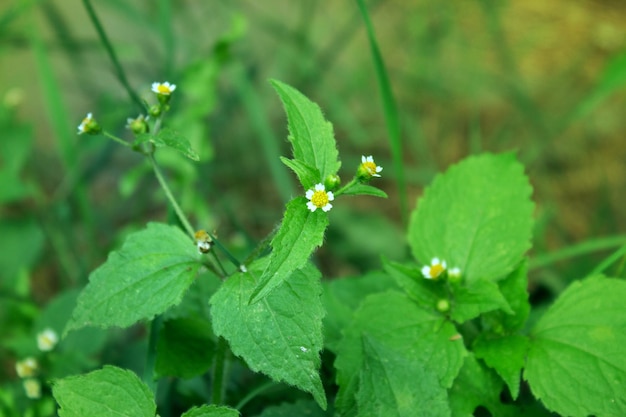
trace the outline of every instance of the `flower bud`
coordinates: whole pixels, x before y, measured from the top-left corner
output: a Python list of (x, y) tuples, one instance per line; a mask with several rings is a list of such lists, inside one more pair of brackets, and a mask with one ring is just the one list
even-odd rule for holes
[(95, 135), (100, 133), (102, 129), (93, 116), (91, 112), (87, 114), (87, 115), (78, 126), (78, 135), (82, 134), (87, 133), (85, 134)]
[(449, 311), (450, 309), (450, 304), (448, 300), (446, 299), (441, 299), (437, 301), (436, 308), (439, 312), (444, 313)]
[(325, 189), (329, 191), (335, 191), (339, 186), (341, 182), (341, 180), (339, 176), (335, 174), (330, 174), (325, 178), (324, 183)]
[(138, 135), (149, 132), (149, 126), (147, 122), (149, 116), (145, 117), (140, 114), (137, 118), (133, 119), (134, 118), (128, 118), (126, 127), (130, 129), (135, 135)]

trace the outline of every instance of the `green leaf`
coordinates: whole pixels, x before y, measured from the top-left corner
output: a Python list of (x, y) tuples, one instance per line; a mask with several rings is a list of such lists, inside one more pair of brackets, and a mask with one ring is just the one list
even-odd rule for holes
[(212, 329), (209, 322), (202, 318), (186, 318), (166, 321), (161, 329), (157, 346), (157, 354), (155, 372), (158, 378), (165, 376), (172, 376), (187, 379), (203, 374), (210, 366), (212, 361), (214, 346)]
[(415, 267), (390, 261), (383, 257), (383, 266), (385, 270), (405, 292), (410, 298), (418, 303), (423, 308), (434, 312), (438, 301), (442, 299), (448, 299), (446, 288), (440, 282), (423, 278), (421, 271)]
[(520, 330), (524, 327), (530, 311), (530, 305), (528, 299), (528, 280), (527, 278), (528, 264), (526, 258), (513, 272), (503, 280), (498, 282), (499, 291), (503, 295), (514, 314), (507, 313), (501, 310), (487, 313), (483, 317), (483, 323), (497, 333), (501, 334), (508, 333), (512, 333)]
[(381, 271), (372, 271), (363, 276), (330, 280), (322, 282), (323, 287), (322, 300), (326, 313), (324, 320), (324, 345), (326, 349), (336, 352), (337, 347), (341, 339), (343, 338), (342, 331), (349, 326), (352, 320), (353, 313), (364, 299), (369, 295), (378, 292), (383, 292), (389, 289), (395, 288), (395, 284), (387, 274)]
[(211, 299), (214, 332), (228, 340), (234, 354), (243, 358), (252, 370), (264, 373), (277, 381), (284, 381), (312, 394), (314, 398), (322, 408), (326, 409), (326, 399), (319, 375), (320, 360), (319, 353), (323, 346), (322, 335), (322, 320), (324, 313), (320, 298), (321, 287), (319, 282), (320, 276), (319, 272), (309, 265), (295, 271), (268, 295), (257, 303), (249, 304), (249, 299), (256, 286), (255, 275), (264, 268), (263, 262), (251, 265), (246, 273), (239, 273), (230, 277)]
[(142, 143), (149, 142), (153, 143), (157, 147), (166, 147), (177, 151), (186, 157), (197, 162), (200, 159), (197, 153), (192, 149), (188, 140), (172, 129), (165, 127), (158, 132), (156, 136), (151, 133), (145, 133), (137, 136), (136, 140), (134, 141), (133, 146), (137, 146)]
[(305, 190), (311, 189), (317, 184), (322, 182), (321, 175), (317, 169), (299, 160), (295, 159), (289, 159), (281, 156), (280, 159), (285, 165), (294, 171), (298, 177), (299, 180)]
[(293, 147), (294, 158), (303, 163), (318, 170), (321, 176), (319, 183), (329, 175), (336, 174), (341, 165), (338, 159), (338, 153), (333, 133), (332, 124), (326, 121), (319, 106), (291, 86), (272, 79), (271, 83), (277, 92), (284, 106), (288, 118), (289, 139)]
[(480, 279), (489, 280), (502, 279), (518, 265), (530, 245), (533, 205), (529, 198), (532, 190), (521, 164), (516, 161), (513, 153), (498, 155), (488, 154), (471, 157), (452, 167), (444, 174), (437, 177), (418, 203), (417, 209), (412, 213), (409, 229), (408, 238), (414, 256), (420, 262), (426, 264), (435, 257), (445, 260), (450, 268), (459, 267), (466, 282), (472, 282)]
[(322, 244), (325, 230), (328, 224), (328, 216), (322, 210), (310, 211), (306, 205), (307, 199), (299, 196), (288, 203), (280, 229), (272, 240), (271, 245), (273, 249), (268, 266), (263, 273), (256, 289), (251, 295), (251, 303), (257, 302), (266, 296), (274, 289), (280, 285), (296, 270), (302, 267), (307, 261), (314, 250)]
[[(355, 314), (352, 325), (344, 329), (345, 336), (338, 349), (335, 365), (339, 390), (336, 405), (341, 414), (347, 416), (367, 415), (361, 413), (361, 407), (370, 410), (372, 406), (365, 395), (358, 395), (365, 389), (374, 388), (369, 381), (363, 389), (361, 378), (368, 377), (364, 372), (370, 366), (381, 366), (371, 362), (377, 361), (376, 357), (370, 357), (373, 352), (364, 352), (362, 338), (376, 339), (375, 349), (391, 350), (405, 359), (405, 366), (412, 370), (419, 370), (419, 373), (412, 373), (408, 382), (400, 379), (393, 381), (394, 386), (409, 389), (416, 401), (426, 401), (437, 398), (450, 387), (462, 364), (466, 352), (462, 341), (451, 337), (457, 334), (456, 329), (440, 315), (421, 308), (403, 294), (396, 291), (387, 292), (368, 296)], [(431, 410), (434, 415), (445, 415), (447, 407), (440, 410)], [(394, 413), (394, 409), (380, 408), (380, 415), (385, 412)], [(398, 374), (398, 378), (409, 377)], [(426, 381), (421, 385), (420, 380)]]
[(52, 388), (53, 394), (60, 407), (58, 411), (59, 417), (119, 417), (123, 416), (134, 417), (154, 417), (156, 412), (156, 406), (153, 399), (153, 394), (145, 384), (131, 371), (105, 365), (103, 369), (94, 371), (85, 375), (73, 376), (54, 381)]
[(521, 371), (524, 366), (529, 344), (528, 338), (521, 335), (514, 335), (497, 338), (488, 337), (483, 333), (477, 338), (473, 344), (473, 350), (477, 358), (484, 360), (487, 365), (495, 370), (506, 383), (513, 399), (516, 399), (519, 394)]
[(514, 314), (504, 297), (500, 292), (497, 284), (491, 281), (482, 280), (482, 279), (464, 283), (453, 288), (454, 302), (451, 313), (451, 318), (459, 323), (462, 323), (476, 317), (485, 312), (500, 309), (510, 314)]
[(315, 402), (311, 401), (300, 400), (294, 403), (285, 403), (275, 406), (266, 407), (261, 414), (257, 415), (257, 417), (294, 417), (298, 416), (307, 417), (324, 417), (331, 416), (332, 414), (321, 409)]
[(423, 364), (404, 356), (402, 352), (398, 352), (387, 345), (365, 335), (363, 339), (363, 367), (360, 374), (360, 386), (356, 398), (360, 415), (369, 416), (399, 417), (440, 416), (450, 415), (446, 390), (440, 387), (436, 374), (432, 372), (425, 372)]
[(177, 227), (158, 223), (149, 223), (147, 229), (132, 234), (128, 237), (119, 251), (112, 252), (105, 263), (91, 273), (88, 284), (81, 294), (71, 320), (66, 327), (65, 332), (87, 326), (107, 327), (112, 326), (127, 327), (141, 320), (150, 319), (156, 315), (179, 303), (187, 289), (193, 281), (200, 264), (199, 259), (200, 255), (191, 239)]
[(235, 409), (228, 407), (224, 406), (210, 405), (204, 405), (199, 407), (195, 407), (182, 414), (181, 417), (239, 417), (240, 413)]
[(623, 353), (623, 348), (626, 344), (626, 316), (625, 311), (626, 281), (594, 277), (570, 285), (560, 296), (540, 320), (532, 331), (531, 340), (524, 376), (529, 383), (533, 394), (543, 402), (547, 408), (560, 414), (578, 417), (590, 415), (603, 416), (626, 416), (626, 357)]
[(450, 405), (453, 417), (473, 417), (475, 409), (479, 406), (485, 407), (490, 411), (490, 415), (500, 417), (517, 416), (515, 408), (500, 403), (500, 394), (502, 387), (502, 381), (491, 371), (476, 360), (473, 355), (468, 355), (465, 359), (463, 366), (460, 371), (458, 377), (449, 391)]
[(384, 198), (388, 198), (388, 195), (383, 191), (378, 188), (366, 184), (357, 183), (344, 190), (340, 195), (367, 195), (379, 197)]

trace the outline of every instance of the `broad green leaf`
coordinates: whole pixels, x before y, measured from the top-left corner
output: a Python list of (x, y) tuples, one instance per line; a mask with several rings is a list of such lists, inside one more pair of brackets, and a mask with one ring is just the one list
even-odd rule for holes
[(248, 302), (256, 286), (255, 277), (265, 266), (261, 263), (249, 267), (248, 272), (235, 274), (227, 279), (220, 289), (211, 299), (214, 332), (227, 339), (234, 354), (243, 358), (252, 370), (265, 373), (274, 380), (286, 382), (312, 394), (314, 398), (322, 408), (326, 409), (326, 399), (319, 375), (320, 360), (319, 353), (322, 348), (322, 320), (324, 313), (320, 298), (321, 287), (319, 282), (320, 276), (319, 272), (309, 265), (295, 271), (268, 295), (257, 303), (252, 304)]
[(271, 406), (264, 409), (262, 413), (255, 417), (323, 417), (332, 416), (333, 414), (328, 411), (322, 410), (315, 402), (311, 401), (300, 400), (294, 403), (285, 403), (275, 406)]
[(471, 157), (450, 168), (446, 173), (437, 177), (419, 201), (416, 209), (412, 214), (409, 227), (408, 239), (414, 256), (420, 262), (427, 265), (434, 256), (445, 260), (450, 268), (459, 266), (465, 281), (472, 282), (480, 279), (489, 280), (502, 279), (518, 265), (530, 245), (533, 205), (530, 199), (532, 189), (520, 163), (516, 161), (512, 153), (497, 155), (488, 154)]
[(166, 127), (163, 128), (155, 135), (151, 133), (146, 133), (138, 135), (133, 145), (137, 146), (142, 143), (149, 142), (153, 143), (157, 147), (166, 147), (177, 151), (186, 157), (197, 162), (200, 159), (197, 153), (192, 149), (188, 140), (182, 136), (176, 131)]
[(346, 189), (342, 193), (342, 195), (368, 195), (385, 198), (388, 198), (387, 194), (383, 191), (378, 188), (365, 184), (355, 183), (355, 184)]
[(530, 310), (530, 306), (528, 298), (527, 260), (524, 260), (513, 272), (503, 280), (498, 282), (499, 291), (503, 295), (514, 314), (510, 314), (502, 310), (490, 312), (483, 316), (483, 323), (495, 333), (502, 334), (515, 332), (520, 330), (525, 326)]
[(209, 322), (203, 319), (190, 317), (166, 321), (161, 329), (158, 341), (155, 371), (157, 377), (170, 376), (178, 377), (187, 379), (204, 373), (209, 368), (212, 361), (214, 347), (212, 330)]
[(195, 407), (182, 414), (181, 417), (239, 417), (240, 413), (235, 409), (228, 407), (224, 406), (210, 405), (204, 405), (199, 407)]
[(363, 340), (363, 367), (360, 374), (360, 386), (356, 398), (359, 414), (365, 416), (395, 417), (446, 416), (450, 415), (446, 390), (441, 388), (436, 374), (424, 369), (423, 364), (415, 361), (390, 347), (385, 343), (364, 335)]
[(283, 103), (288, 118), (289, 139), (292, 144), (294, 158), (318, 170), (321, 176), (320, 182), (329, 175), (336, 174), (339, 169), (340, 164), (332, 127), (332, 124), (326, 121), (319, 106), (292, 87), (276, 80), (270, 80)]
[(326, 313), (324, 320), (324, 345), (326, 349), (336, 352), (336, 348), (342, 337), (342, 331), (349, 326), (352, 320), (353, 313), (364, 299), (367, 295), (395, 288), (395, 284), (387, 274), (381, 271), (373, 271), (363, 276), (347, 278), (328, 280), (322, 282), (323, 287), (322, 300)]
[(266, 296), (274, 289), (283, 283), (295, 271), (305, 264), (314, 250), (322, 244), (325, 230), (328, 224), (328, 216), (322, 210), (310, 211), (306, 204), (307, 200), (303, 197), (297, 197), (288, 203), (280, 229), (272, 240), (271, 245), (273, 249), (270, 258), (269, 264), (261, 276), (257, 287), (251, 295), (251, 303), (257, 302)]
[(280, 159), (286, 166), (293, 170), (296, 174), (305, 191), (312, 188), (317, 184), (323, 182), (319, 170), (305, 163), (300, 160), (294, 159), (289, 159), (281, 156)]
[(626, 281), (599, 277), (593, 277), (570, 285), (560, 296), (539, 321), (532, 331), (524, 376), (530, 385), (533, 394), (543, 402), (547, 408), (560, 414), (577, 417), (592, 415), (600, 417), (626, 415), (626, 358), (622, 350), (626, 343)]
[(66, 327), (65, 332), (87, 326), (107, 327), (112, 326), (127, 327), (141, 320), (150, 319), (180, 302), (185, 292), (193, 281), (200, 266), (198, 251), (192, 240), (177, 227), (158, 223), (149, 223), (147, 229), (132, 234), (128, 237), (119, 251), (112, 252), (105, 263), (91, 273), (88, 284), (81, 294), (71, 320)]
[(385, 270), (405, 292), (410, 298), (418, 303), (423, 308), (434, 312), (438, 301), (442, 299), (447, 299), (448, 297), (445, 286), (438, 282), (433, 280), (425, 279), (420, 270), (414, 267), (390, 261), (383, 257), (383, 266)]
[(153, 394), (145, 384), (131, 371), (105, 365), (103, 369), (94, 371), (84, 375), (74, 376), (54, 381), (52, 386), (53, 394), (60, 407), (58, 411), (59, 417), (150, 417), (154, 417), (156, 412), (156, 406), (153, 399)]
[(496, 338), (488, 337), (483, 333), (473, 342), (473, 350), (477, 358), (484, 360), (487, 365), (495, 370), (506, 383), (513, 399), (516, 399), (519, 393), (520, 385), (521, 371), (524, 366), (526, 357), (528, 350), (529, 341), (527, 337), (520, 335), (513, 335)]
[[(418, 401), (423, 401), (429, 398), (438, 398), (433, 390), (444, 391), (451, 386), (463, 362), (463, 358), (466, 353), (462, 340), (452, 337), (458, 333), (453, 325), (445, 320), (441, 315), (421, 308), (403, 294), (396, 291), (389, 291), (368, 296), (354, 315), (353, 324), (345, 329), (345, 336), (338, 349), (335, 365), (339, 390), (336, 404), (342, 416), (360, 416), (360, 407), (356, 399), (361, 387), (361, 378), (370, 358), (366, 358), (367, 353), (363, 351), (362, 339), (366, 336), (400, 355), (408, 361), (405, 365), (411, 369), (422, 370), (407, 381), (393, 381), (398, 386), (413, 386), (412, 395), (416, 396)], [(432, 374), (426, 379), (436, 382), (424, 387), (415, 382), (426, 374)]]
[(472, 281), (453, 287), (453, 293), (454, 301), (450, 315), (453, 320), (462, 323), (476, 317), (485, 312), (501, 309), (509, 314), (514, 314), (504, 297), (500, 292), (497, 284), (491, 281), (484, 280), (483, 279)]
[(517, 416), (515, 407), (505, 405), (500, 402), (500, 394), (502, 387), (502, 381), (490, 370), (480, 363), (470, 354), (466, 358), (457, 378), (449, 391), (450, 405), (453, 417), (473, 417), (475, 409), (479, 406), (483, 406), (490, 411), (490, 415), (500, 417)]

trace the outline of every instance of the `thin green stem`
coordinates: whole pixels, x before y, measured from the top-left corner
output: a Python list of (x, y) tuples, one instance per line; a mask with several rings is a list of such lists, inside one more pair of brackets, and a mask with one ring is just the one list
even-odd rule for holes
[[(626, 257), (626, 245), (624, 245), (618, 249), (605, 259), (593, 269), (589, 275), (593, 275), (598, 274), (603, 272), (610, 266), (614, 263), (621, 259), (623, 264), (624, 255)], [(620, 265), (620, 271), (624, 265)]]
[(178, 203), (174, 197), (166, 181), (162, 174), (160, 169), (154, 157), (153, 153), (148, 154), (148, 158), (158, 181), (175, 211), (178, 217), (186, 232), (193, 238), (194, 236), (194, 230), (191, 225)]
[(212, 396), (211, 400), (212, 404), (222, 404), (223, 400), (224, 375), (225, 376), (224, 370), (226, 358), (226, 354), (228, 347), (226, 340), (219, 336), (217, 343), (213, 372)]
[(150, 325), (150, 330), (146, 360), (143, 379), (146, 384), (150, 388), (152, 392), (156, 394), (157, 384), (154, 377), (154, 373), (156, 361), (157, 347), (159, 333), (163, 322), (163, 318), (161, 315), (157, 315), (152, 321)]
[(262, 393), (266, 391), (279, 385), (279, 383), (272, 381), (270, 381), (258, 387), (251, 391), (242, 399), (239, 402), (235, 407), (235, 409), (240, 410), (249, 402), (257, 396)]
[(126, 90), (132, 101), (136, 103), (142, 110), (146, 110), (144, 103), (130, 85), (123, 69), (110, 42), (90, 1), (91, 0), (83, 0), (84, 6), (99, 36), (100, 40), (104, 46), (114, 67), (117, 77)]
[(602, 250), (604, 250), (623, 245), (626, 243), (626, 236), (612, 236), (584, 242), (555, 252), (542, 255), (536, 257), (529, 262), (529, 270), (531, 270), (542, 267), (567, 259)]
[(106, 131), (102, 131), (102, 134), (107, 137), (124, 146), (129, 147), (131, 146), (131, 144), (116, 136)]
[(344, 186), (342, 187), (338, 190), (334, 192), (333, 193), (334, 196), (339, 196), (343, 194), (346, 190), (358, 183), (358, 179), (355, 177), (348, 183)]

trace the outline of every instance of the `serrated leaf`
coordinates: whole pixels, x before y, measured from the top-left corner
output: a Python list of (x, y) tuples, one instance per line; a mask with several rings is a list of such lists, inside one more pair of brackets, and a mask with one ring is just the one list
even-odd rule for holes
[(484, 360), (487, 365), (495, 370), (505, 382), (509, 388), (512, 398), (516, 399), (519, 393), (520, 385), (521, 371), (524, 366), (529, 343), (528, 337), (520, 335), (513, 335), (496, 338), (486, 336), (482, 333), (475, 341), (473, 345), (473, 350), (477, 358)]
[(514, 313), (509, 314), (501, 310), (487, 313), (483, 317), (484, 324), (498, 334), (512, 333), (520, 330), (524, 327), (530, 311), (530, 305), (528, 298), (527, 260), (523, 260), (520, 264), (513, 272), (503, 280), (497, 282), (500, 292), (504, 297)]
[(188, 379), (204, 373), (210, 366), (213, 356), (214, 342), (210, 323), (202, 319), (189, 317), (173, 320), (169, 320), (164, 323), (159, 335), (155, 371), (157, 377), (170, 376)]
[(298, 197), (288, 203), (280, 229), (272, 240), (271, 245), (273, 249), (270, 257), (269, 264), (261, 276), (257, 287), (251, 295), (250, 303), (255, 303), (265, 297), (274, 289), (279, 286), (295, 271), (305, 264), (314, 250), (322, 244), (324, 233), (328, 224), (328, 216), (322, 210), (310, 211), (306, 204), (306, 198)]
[(547, 408), (560, 414), (578, 417), (593, 415), (602, 417), (626, 415), (626, 357), (623, 353), (623, 348), (626, 344), (626, 281), (595, 277), (571, 284), (559, 297), (539, 321), (532, 331), (524, 376), (530, 385), (533, 394), (543, 402)]
[(285, 403), (275, 406), (271, 406), (264, 409), (262, 413), (255, 417), (326, 417), (334, 414), (323, 410), (313, 401), (299, 400), (294, 403)]
[(436, 281), (423, 278), (421, 271), (415, 267), (392, 262), (383, 257), (383, 266), (385, 270), (405, 292), (410, 298), (418, 303), (423, 308), (427, 310), (435, 311), (436, 305), (439, 300), (448, 298), (447, 292), (445, 287)]
[(498, 286), (495, 282), (480, 279), (478, 280), (467, 282), (453, 288), (454, 300), (454, 304), (450, 313), (451, 318), (457, 322), (462, 323), (473, 318), (477, 317), (482, 313), (500, 309), (509, 314), (514, 314), (504, 297), (500, 292)]
[(449, 416), (448, 398), (446, 390), (441, 388), (436, 374), (425, 369), (423, 365), (406, 357), (400, 352), (393, 350), (386, 344), (365, 335), (363, 339), (363, 367), (360, 374), (360, 384), (356, 399), (359, 415), (368, 416), (392, 417)]
[(199, 407), (195, 407), (182, 414), (181, 417), (239, 417), (240, 413), (235, 409), (228, 407), (224, 406), (210, 405), (204, 405)]
[(281, 156), (280, 160), (296, 174), (303, 188), (306, 190), (313, 188), (317, 184), (323, 182), (321, 176), (319, 172), (316, 168), (312, 167), (301, 161), (296, 159), (289, 159)]
[(471, 157), (450, 168), (446, 173), (437, 177), (419, 201), (416, 209), (412, 214), (409, 228), (408, 239), (414, 256), (420, 262), (427, 265), (434, 256), (446, 260), (449, 267), (459, 267), (466, 281), (502, 279), (518, 265), (523, 255), (530, 246), (533, 204), (529, 198), (532, 190), (521, 164), (510, 153), (498, 155), (487, 154)]
[(112, 252), (105, 263), (91, 273), (88, 284), (81, 294), (71, 320), (66, 327), (65, 332), (87, 326), (108, 327), (112, 326), (127, 327), (141, 320), (148, 319), (164, 312), (170, 307), (179, 303), (187, 289), (193, 281), (200, 266), (198, 251), (192, 240), (177, 227), (156, 223), (149, 223), (147, 229), (131, 234), (126, 240), (120, 250)]
[(366, 184), (356, 183), (355, 184), (346, 189), (342, 193), (342, 195), (367, 195), (379, 197), (384, 198), (388, 198), (388, 195), (383, 191), (378, 188)]
[(131, 371), (105, 365), (103, 369), (94, 371), (85, 375), (73, 376), (54, 381), (52, 388), (53, 394), (60, 407), (58, 411), (59, 417), (82, 417), (86, 416), (95, 417), (154, 417), (156, 412), (156, 405), (153, 399), (153, 394), (145, 384)]
[(475, 409), (479, 406), (485, 407), (490, 411), (490, 415), (500, 417), (517, 416), (515, 408), (500, 403), (500, 394), (502, 387), (502, 382), (495, 374), (480, 363), (470, 354), (466, 358), (457, 378), (449, 391), (450, 405), (453, 417), (473, 417)]
[(270, 80), (271, 83), (277, 92), (284, 106), (288, 121), (288, 127), (290, 134), (289, 139), (293, 147), (294, 158), (318, 170), (323, 181), (328, 175), (336, 174), (341, 165), (338, 159), (338, 153), (333, 133), (332, 124), (326, 121), (319, 106), (294, 88), (276, 80)]
[(146, 133), (138, 135), (133, 144), (136, 147), (142, 143), (149, 142), (153, 143), (157, 147), (166, 147), (177, 151), (189, 159), (196, 161), (200, 160), (199, 156), (191, 147), (189, 141), (178, 132), (169, 128), (163, 128), (155, 135), (151, 133)]
[[(433, 392), (430, 388), (426, 397), (422, 397), (421, 386), (414, 384), (421, 374), (431, 373), (437, 383), (431, 388), (444, 391), (451, 386), (463, 362), (463, 358), (466, 352), (462, 341), (451, 337), (457, 334), (456, 329), (440, 315), (421, 308), (403, 294), (396, 291), (389, 291), (367, 297), (355, 314), (353, 324), (344, 330), (345, 336), (338, 349), (335, 365), (339, 390), (336, 405), (342, 416), (361, 416), (356, 397), (360, 389), (362, 372), (366, 361), (361, 340), (365, 336), (375, 339), (412, 363), (406, 365), (413, 369), (421, 369), (421, 372), (408, 381), (407, 385), (413, 384), (413, 394), (419, 400), (433, 397)], [(404, 387), (404, 381), (395, 381)]]
[(328, 280), (322, 282), (323, 288), (322, 299), (326, 314), (324, 318), (324, 345), (326, 349), (336, 352), (337, 347), (342, 337), (342, 331), (351, 324), (353, 314), (360, 304), (368, 295), (379, 292), (383, 292), (389, 289), (395, 288), (394, 283), (387, 273), (380, 271), (372, 271), (363, 276)]
[(232, 275), (211, 299), (213, 323), (215, 333), (225, 338), (229, 343), (234, 354), (243, 358), (252, 370), (264, 373), (275, 380), (286, 382), (312, 394), (314, 398), (322, 408), (326, 409), (326, 399), (319, 375), (320, 360), (319, 353), (322, 348), (322, 320), (324, 313), (320, 299), (321, 286), (319, 282), (320, 274), (310, 264), (299, 270), (295, 271), (268, 295), (257, 303), (248, 304), (250, 297), (256, 286), (254, 277), (265, 266), (261, 263), (249, 267), (249, 272)]

